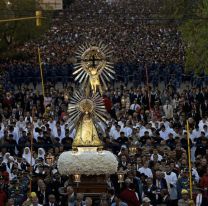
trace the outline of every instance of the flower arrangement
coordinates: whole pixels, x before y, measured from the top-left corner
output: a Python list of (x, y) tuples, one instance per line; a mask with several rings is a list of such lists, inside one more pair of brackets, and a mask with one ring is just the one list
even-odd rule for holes
[(73, 151), (63, 152), (59, 157), (57, 166), (59, 171), (61, 175), (70, 175), (79, 173), (81, 175), (88, 175), (86, 176), (93, 175), (113, 174), (117, 172), (118, 164), (117, 158), (113, 153), (104, 150), (100, 152), (94, 151), (79, 151), (75, 153)]

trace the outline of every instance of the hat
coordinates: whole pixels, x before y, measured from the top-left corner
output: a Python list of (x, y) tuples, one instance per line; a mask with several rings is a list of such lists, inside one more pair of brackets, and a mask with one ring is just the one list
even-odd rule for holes
[(182, 189), (181, 194), (183, 195), (184, 194), (188, 194), (188, 190), (184, 189)]
[(122, 145), (121, 148), (127, 149), (127, 146), (126, 145)]
[(14, 157), (10, 156), (9, 155), (9, 160), (14, 161)]
[(143, 200), (144, 203), (148, 203), (152, 201), (147, 197), (144, 197)]
[(30, 196), (33, 198), (38, 196), (36, 194), (35, 192), (31, 192)]

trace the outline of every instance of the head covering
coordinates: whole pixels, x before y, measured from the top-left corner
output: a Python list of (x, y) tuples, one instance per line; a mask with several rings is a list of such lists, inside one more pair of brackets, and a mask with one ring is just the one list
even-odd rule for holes
[(35, 192), (31, 192), (30, 196), (32, 197), (32, 198), (37, 196)]
[(188, 194), (188, 191), (186, 189), (182, 189), (181, 194), (183, 195), (184, 194)]
[(13, 156), (9, 156), (9, 160), (14, 162), (14, 157)]
[(10, 153), (6, 152), (8, 153), (5, 153), (4, 157), (3, 155), (3, 161), (4, 163), (8, 163), (8, 160), (10, 156)]
[[(33, 158), (29, 147), (25, 147), (23, 153), (22, 158), (23, 158), (28, 162), (26, 163), (31, 164), (32, 162), (32, 167), (35, 163), (35, 162), (34, 158)], [(28, 150), (27, 154), (26, 151), (26, 150)]]
[(39, 148), (38, 151), (38, 158), (41, 158), (45, 159), (45, 150), (43, 148)]
[(152, 201), (147, 197), (144, 197), (143, 200), (144, 203), (148, 203)]

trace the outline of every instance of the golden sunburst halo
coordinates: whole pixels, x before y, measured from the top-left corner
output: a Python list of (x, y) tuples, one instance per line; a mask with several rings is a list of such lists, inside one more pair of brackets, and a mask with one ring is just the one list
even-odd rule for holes
[(86, 84), (91, 84), (91, 89), (96, 92), (96, 87), (100, 87), (100, 91), (103, 85), (106, 90), (107, 88), (107, 82), (110, 82), (114, 77), (115, 71), (113, 70), (113, 66), (111, 62), (109, 60), (111, 56), (112, 52), (113, 51), (110, 51), (106, 45), (101, 42), (97, 45), (97, 46), (93, 44), (87, 44), (80, 46), (78, 51), (76, 53), (78, 61), (75, 66), (75, 72), (74, 70), (73, 74), (75, 77), (75, 81), (77, 81), (81, 84), (83, 84), (83, 87), (86, 87)]
[(71, 128), (75, 125), (76, 125), (82, 115), (87, 113), (90, 114), (94, 122), (97, 122), (97, 120), (103, 122), (105, 122), (107, 117), (106, 109), (105, 108), (102, 97), (97, 93), (92, 95), (91, 97), (87, 97), (83, 92), (77, 91), (76, 91), (70, 101), (68, 105), (68, 109), (69, 119), (68, 124), (69, 128)]

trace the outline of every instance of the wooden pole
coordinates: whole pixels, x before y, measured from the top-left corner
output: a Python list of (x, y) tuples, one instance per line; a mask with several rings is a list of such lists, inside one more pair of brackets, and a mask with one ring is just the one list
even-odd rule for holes
[(31, 132), (30, 147), (31, 153), (30, 168), (30, 194), (32, 191), (32, 173), (33, 167), (32, 163), (33, 155), (33, 135), (34, 123), (35, 109), (33, 106), (32, 113), (32, 123)]
[[(37, 17), (20, 17), (22, 18), (18, 18), (4, 19), (0, 20), (0, 23), (11, 22), (16, 21), (29, 20), (33, 19), (37, 19)], [(45, 17), (38, 17), (42, 19), (43, 18)]]
[(44, 98), (45, 96), (45, 89), (44, 85), (43, 72), (42, 63), (41, 58), (40, 49), (38, 46), (38, 58), (40, 70), (41, 80), (42, 88), (42, 92)]
[(189, 127), (189, 123), (187, 119), (187, 134), (188, 150), (188, 158), (189, 174), (189, 179), (190, 195), (190, 199), (193, 200), (193, 196), (192, 183), (192, 168), (191, 159), (191, 155), (190, 140), (190, 136)]

